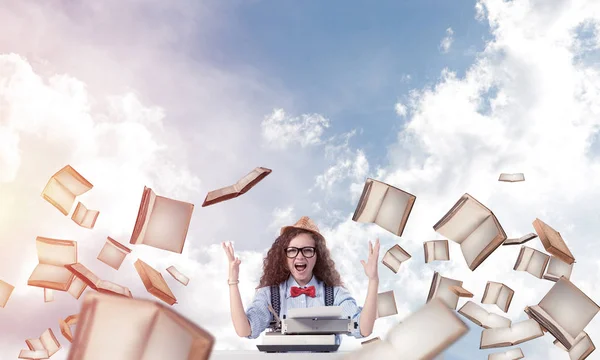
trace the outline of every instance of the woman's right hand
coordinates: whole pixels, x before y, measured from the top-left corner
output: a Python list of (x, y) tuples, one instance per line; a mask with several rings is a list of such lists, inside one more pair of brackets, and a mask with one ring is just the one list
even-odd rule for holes
[(240, 258), (235, 257), (234, 251), (231, 242), (228, 243), (222, 242), (222, 246), (225, 251), (229, 261), (229, 281), (239, 281), (239, 266), (241, 262)]

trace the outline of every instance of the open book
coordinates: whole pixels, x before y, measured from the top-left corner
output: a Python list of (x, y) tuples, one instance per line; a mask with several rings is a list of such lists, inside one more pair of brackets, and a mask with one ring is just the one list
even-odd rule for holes
[(495, 313), (491, 313), (486, 310), (482, 307), (472, 301), (468, 301), (457, 311), (462, 315), (477, 325), (486, 328), (499, 328), (510, 327), (512, 323), (511, 320)]
[(559, 233), (539, 219), (536, 218), (533, 223), (534, 228), (547, 252), (557, 257), (568, 264), (571, 264), (575, 262), (574, 257)]
[(69, 165), (67, 165), (52, 176), (46, 185), (41, 195), (47, 201), (59, 210), (66, 216), (70, 211), (75, 201), (76, 197), (85, 193), (93, 188), (94, 186)]
[(529, 241), (538, 237), (538, 235), (534, 233), (530, 233), (518, 238), (511, 238), (506, 240), (503, 244), (504, 245), (521, 245)]
[(397, 314), (397, 308), (393, 289), (389, 291), (381, 293), (379, 293), (377, 299), (377, 318), (380, 318)]
[(584, 360), (596, 349), (595, 346), (586, 332), (582, 332), (576, 337), (573, 345), (569, 351), (556, 339), (553, 343), (562, 349), (568, 352), (570, 360)]
[(1, 280), (0, 281), (0, 308), (4, 308), (6, 305), (14, 289), (14, 286), (7, 283)]
[(374, 223), (386, 230), (398, 236), (402, 236), (406, 224), (416, 199), (416, 196), (383, 182), (369, 178), (367, 178), (360, 198), (354, 213), (352, 220), (359, 223)]
[(66, 268), (78, 278), (93, 289), (99, 292), (122, 296), (127, 297), (132, 297), (130, 290), (126, 287), (116, 284), (106, 280), (102, 280), (91, 271), (83, 265), (79, 263), (71, 264), (65, 265), (65, 269)]
[[(459, 297), (470, 297), (471, 293), (462, 288), (462, 281), (452, 279), (441, 276), (438, 272), (434, 272), (430, 288), (426, 302), (428, 302), (436, 298), (440, 298), (447, 306), (453, 310), (456, 310)], [(461, 288), (464, 291), (459, 291), (455, 288)]]
[(107, 239), (97, 258), (97, 259), (116, 270), (119, 270), (120, 267), (125, 258), (132, 250), (123, 245), (110, 237), (107, 237)]
[(502, 283), (488, 281), (481, 301), (482, 304), (494, 304), (498, 306), (505, 314), (508, 310), (514, 295), (514, 290)]
[(169, 266), (166, 270), (173, 278), (185, 286), (189, 283), (189, 278), (176, 269), (175, 266)]
[(539, 324), (534, 319), (528, 319), (513, 324), (509, 327), (501, 328), (497, 328), (483, 329), (480, 340), (480, 349), (496, 348), (517, 345), (545, 335)]
[[(441, 299), (434, 299), (407, 317), (399, 324), (393, 327), (386, 336), (386, 341), (392, 344), (395, 350), (392, 357), (387, 358), (402, 359), (431, 359), (440, 354), (468, 332), (468, 327), (455, 312), (451, 310), (445, 305)], [(379, 342), (373, 345), (377, 346)]]
[(494, 353), (489, 354), (488, 356), (488, 360), (516, 360), (523, 359), (524, 355), (521, 349), (519, 348), (514, 348), (504, 352)]
[(94, 360), (99, 359), (122, 360), (209, 360), (215, 340), (211, 334), (175, 311), (155, 301), (135, 299), (96, 293), (87, 293), (83, 300), (75, 334), (67, 360)]
[(71, 217), (74, 222), (79, 225), (86, 228), (93, 229), (99, 214), (99, 211), (95, 210), (89, 210), (80, 202), (79, 201)]
[(165, 281), (160, 272), (159, 272), (146, 263), (139, 259), (134, 264), (134, 266), (147, 291), (154, 296), (171, 305), (175, 304), (177, 302), (176, 298)]
[(151, 188), (144, 187), (142, 198), (133, 232), (131, 237), (130, 244), (141, 244), (181, 254), (183, 249), (194, 208), (193, 204), (176, 200), (161, 196), (156, 195)]
[(507, 182), (516, 182), (525, 181), (525, 178), (523, 173), (501, 173), (499, 177), (498, 181)]
[(597, 304), (565, 277), (561, 277), (542, 299), (538, 305), (526, 307), (525, 311), (531, 318), (536, 320), (540, 325), (546, 329), (569, 351), (575, 343), (575, 338), (580, 334), (596, 315), (600, 308)]
[(449, 247), (448, 240), (434, 240), (430, 241), (423, 242), (425, 260), (425, 264), (433, 261), (445, 261), (450, 259), (449, 252)]
[(211, 205), (237, 197), (247, 192), (272, 172), (273, 170), (262, 167), (256, 167), (256, 168), (239, 180), (236, 184), (215, 190), (209, 192), (206, 197), (202, 206), (203, 207)]
[(39, 360), (43, 359), (47, 359), (49, 358), (48, 351), (46, 350), (29, 350), (21, 349), (18, 358), (20, 359)]
[(39, 338), (33, 339), (28, 339), (25, 341), (30, 351), (48, 351), (48, 358), (55, 354), (59, 350), (61, 349), (61, 345), (56, 338), (51, 328), (47, 328), (42, 334)]
[(387, 250), (382, 259), (382, 263), (395, 273), (399, 271), (401, 264), (411, 258), (411, 255), (402, 248), (397, 244)]
[(77, 324), (78, 318), (78, 314), (74, 314), (69, 316), (63, 320), (64, 319), (59, 319), (59, 327), (62, 334), (69, 342), (72, 342), (73, 338), (73, 333), (71, 329), (71, 326), (75, 326)]
[(73, 281), (74, 275), (65, 268), (64, 265), (77, 262), (77, 242), (75, 241), (54, 239), (41, 237), (36, 237), (36, 245), (39, 263), (33, 271), (27, 282), (28, 286), (33, 286), (52, 289), (60, 291), (67, 291)]
[(434, 230), (443, 236), (455, 242), (460, 244), (463, 255), (469, 268), (473, 271), (495, 250), (507, 239), (506, 234), (492, 211), (468, 194), (464, 194), (458, 201), (434, 226)]
[(557, 257), (551, 256), (547, 267), (546, 272), (543, 276), (544, 279), (556, 282), (563, 275), (566, 279), (570, 279), (574, 263), (570, 264), (565, 263)]
[(536, 277), (541, 279), (544, 273), (544, 271), (549, 261), (550, 256), (539, 251), (535, 249), (522, 245), (520, 251), (513, 269), (516, 271), (525, 271)]

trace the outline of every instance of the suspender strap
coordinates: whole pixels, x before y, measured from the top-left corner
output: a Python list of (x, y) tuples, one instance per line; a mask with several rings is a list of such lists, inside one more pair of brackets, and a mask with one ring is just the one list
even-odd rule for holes
[(271, 285), (270, 290), (271, 288), (271, 305), (276, 314), (279, 316), (280, 312), (280, 299), (279, 286), (277, 285)]
[(334, 298), (333, 287), (332, 287), (325, 285), (325, 305), (328, 306), (333, 306), (334, 300)]

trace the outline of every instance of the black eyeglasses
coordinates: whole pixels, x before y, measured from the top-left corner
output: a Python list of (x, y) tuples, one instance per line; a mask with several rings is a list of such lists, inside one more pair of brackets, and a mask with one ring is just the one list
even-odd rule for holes
[(301, 251), (304, 257), (308, 258), (312, 258), (316, 253), (316, 248), (314, 247), (305, 247), (301, 248), (293, 247), (289, 247), (285, 249), (286, 256), (289, 258), (295, 258), (299, 253)]

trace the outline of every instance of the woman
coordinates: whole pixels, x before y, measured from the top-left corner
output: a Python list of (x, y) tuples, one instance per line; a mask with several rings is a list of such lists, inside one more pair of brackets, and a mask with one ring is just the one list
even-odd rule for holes
[(304, 216), (294, 225), (284, 227), (268, 252), (263, 264), (263, 273), (253, 301), (245, 313), (238, 286), (239, 266), (242, 261), (235, 257), (231, 243), (222, 245), (229, 259), (229, 272), (230, 302), (232, 321), (238, 336), (255, 340), (268, 326), (274, 317), (269, 310), (271, 303), (271, 292), (279, 290), (280, 308), (279, 314), (280, 319), (290, 308), (325, 306), (325, 288), (333, 289), (333, 305), (342, 307), (344, 317), (349, 316), (357, 325), (350, 335), (359, 338), (369, 336), (372, 332), (377, 312), (379, 239), (373, 247), (369, 240), (369, 253), (367, 262), (360, 260), (369, 281), (364, 307), (359, 307), (354, 299), (345, 288), (332, 260), (324, 238), (312, 220)]

